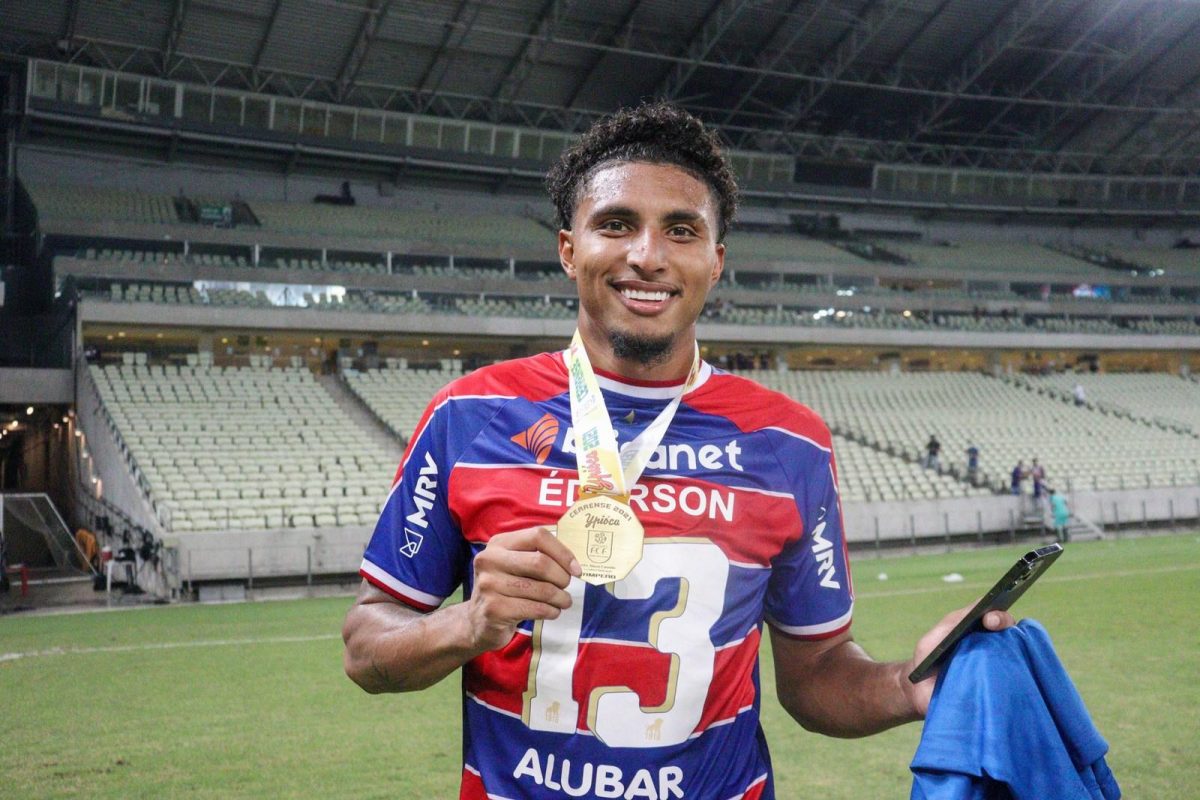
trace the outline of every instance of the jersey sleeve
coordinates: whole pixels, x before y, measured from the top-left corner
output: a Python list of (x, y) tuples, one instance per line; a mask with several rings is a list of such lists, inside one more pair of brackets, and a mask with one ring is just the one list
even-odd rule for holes
[(461, 583), (469, 549), (448, 509), (446, 485), (453, 457), (448, 451), (448, 435), (454, 406), (443, 389), (426, 410), (409, 445), (362, 561), (359, 573), (373, 585), (415, 609), (428, 612), (436, 609)]
[(811, 439), (796, 437), (778, 452), (792, 486), (803, 530), (800, 535), (789, 543), (772, 562), (772, 574), (768, 583), (764, 605), (765, 618), (774, 628), (790, 636), (807, 639), (821, 639), (836, 635), (849, 628), (853, 606), (853, 594), (832, 450)]

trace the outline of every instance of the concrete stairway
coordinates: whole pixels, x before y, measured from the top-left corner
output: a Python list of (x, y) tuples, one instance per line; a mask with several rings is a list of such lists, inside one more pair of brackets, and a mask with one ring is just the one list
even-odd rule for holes
[(404, 445), (386, 427), (350, 390), (339, 375), (317, 375), (316, 379), (334, 401), (358, 427), (367, 432), (371, 439), (395, 456), (395, 460), (398, 465), (404, 453)]

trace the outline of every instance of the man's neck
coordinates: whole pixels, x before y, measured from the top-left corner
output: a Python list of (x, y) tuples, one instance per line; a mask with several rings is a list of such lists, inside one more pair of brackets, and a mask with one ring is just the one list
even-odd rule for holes
[(606, 340), (598, 341), (587, 331), (581, 328), (580, 333), (593, 368), (631, 381), (644, 382), (683, 382), (687, 377), (691, 368), (695, 349), (694, 329), (677, 337), (673, 346), (664, 359), (647, 364), (635, 359), (617, 357), (610, 342)]

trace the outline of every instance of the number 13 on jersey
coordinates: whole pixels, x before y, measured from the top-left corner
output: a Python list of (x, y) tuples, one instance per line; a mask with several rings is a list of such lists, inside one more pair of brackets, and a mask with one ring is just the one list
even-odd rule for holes
[[(651, 598), (660, 579), (679, 578), (679, 591), (674, 607), (651, 614), (648, 641), (629, 643), (636, 646), (650, 646), (671, 658), (662, 705), (644, 708), (637, 693), (626, 685), (592, 686), (587, 699), (586, 719), (589, 730), (610, 747), (658, 747), (682, 743), (693, 733), (700, 721), (713, 674), (716, 652), (709, 633), (723, 611), (729, 563), (720, 547), (705, 539), (677, 539), (645, 543), (642, 559), (628, 576), (605, 587), (619, 600), (637, 601)], [(585, 585), (575, 578), (568, 588), (573, 604), (555, 619), (539, 621), (534, 626), (528, 688), (524, 694), (523, 719), (530, 729), (575, 734), (580, 705), (571, 694), (583, 623)]]

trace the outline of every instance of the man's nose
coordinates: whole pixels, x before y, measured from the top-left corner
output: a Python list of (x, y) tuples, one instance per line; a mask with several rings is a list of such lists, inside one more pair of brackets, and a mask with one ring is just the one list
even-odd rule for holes
[(654, 272), (665, 268), (667, 261), (667, 244), (665, 236), (659, 231), (647, 227), (640, 230), (632, 240), (627, 255), (627, 264), (643, 272)]

